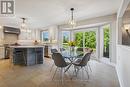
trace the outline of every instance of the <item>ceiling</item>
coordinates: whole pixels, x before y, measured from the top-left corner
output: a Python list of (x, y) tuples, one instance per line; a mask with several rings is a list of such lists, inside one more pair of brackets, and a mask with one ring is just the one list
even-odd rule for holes
[(62, 24), (67, 23), (70, 18), (70, 8), (73, 7), (75, 8), (74, 14), (76, 21), (95, 17), (107, 15), (111, 14), (116, 13), (121, 3), (121, 0), (15, 0), (15, 17), (1, 17), (0, 20), (0, 25), (5, 25), (19, 27), (19, 26), (22, 21), (20, 18), (20, 17), (24, 17), (27, 18), (27, 23), (30, 28), (40, 28), (52, 25), (58, 24)]

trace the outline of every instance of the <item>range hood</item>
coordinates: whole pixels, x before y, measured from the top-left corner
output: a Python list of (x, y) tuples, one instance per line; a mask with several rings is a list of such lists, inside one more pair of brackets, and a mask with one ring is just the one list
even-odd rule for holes
[(20, 34), (20, 29), (11, 27), (4, 26), (4, 33), (16, 34)]

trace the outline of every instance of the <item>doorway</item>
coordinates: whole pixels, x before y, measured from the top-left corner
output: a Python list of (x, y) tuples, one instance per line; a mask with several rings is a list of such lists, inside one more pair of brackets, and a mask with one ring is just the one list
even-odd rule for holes
[(96, 59), (97, 57), (96, 48), (97, 50), (96, 42), (97, 44), (97, 36), (96, 38), (97, 34), (97, 31), (96, 33), (97, 29), (98, 28), (92, 28), (90, 29), (75, 30), (74, 33), (74, 41), (75, 39), (77, 50), (79, 47), (81, 51), (81, 48), (84, 53), (89, 49), (93, 49), (92, 59)]

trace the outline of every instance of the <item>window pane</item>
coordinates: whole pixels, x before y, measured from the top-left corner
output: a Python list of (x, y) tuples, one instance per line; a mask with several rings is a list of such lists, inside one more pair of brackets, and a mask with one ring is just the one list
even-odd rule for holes
[(79, 47), (83, 47), (83, 33), (81, 32), (77, 32), (76, 34), (75, 32), (75, 36), (76, 46)]
[(62, 31), (62, 44), (63, 48), (67, 48), (68, 47), (68, 43), (70, 40), (70, 31)]
[(49, 32), (47, 31), (43, 31), (42, 34), (43, 35), (42, 38), (43, 36), (42, 40), (45, 41), (49, 41)]
[(109, 29), (110, 31), (110, 25), (105, 25), (104, 27), (103, 25), (104, 33), (104, 50), (103, 48), (104, 53), (104, 57), (110, 58), (109, 57), (109, 44), (110, 36), (109, 38), (110, 33)]
[(96, 49), (96, 32), (94, 31), (88, 31), (90, 32), (85, 32), (85, 47), (88, 48), (92, 48)]

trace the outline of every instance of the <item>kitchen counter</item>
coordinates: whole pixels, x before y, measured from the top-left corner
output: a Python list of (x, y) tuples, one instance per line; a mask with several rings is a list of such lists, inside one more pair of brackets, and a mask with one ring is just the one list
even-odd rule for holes
[(39, 48), (43, 47), (44, 49), (44, 46), (36, 45), (29, 46), (27, 45), (21, 45), (17, 46), (18, 45), (14, 46), (8, 46), (11, 48)]
[(20, 45), (22, 46), (9, 46), (11, 51), (10, 51), (12, 56), (10, 57), (13, 59), (13, 63), (15, 64), (22, 65), (27, 65), (28, 67), (28, 65), (43, 64), (44, 58), (44, 46), (35, 45), (33, 46), (34, 45), (30, 46), (26, 46)]

